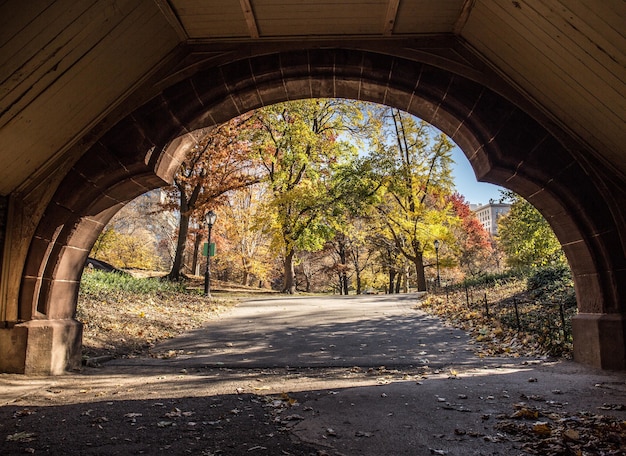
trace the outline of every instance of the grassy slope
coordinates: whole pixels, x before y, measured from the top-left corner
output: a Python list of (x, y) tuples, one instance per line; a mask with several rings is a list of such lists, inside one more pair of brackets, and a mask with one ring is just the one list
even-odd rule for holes
[(155, 278), (136, 278), (107, 273), (86, 271), (82, 279), (76, 318), (84, 323), (83, 352), (85, 356), (90, 357), (105, 355), (122, 356), (135, 356), (148, 353), (149, 349), (158, 341), (173, 337), (183, 332), (196, 328), (236, 303), (236, 299), (223, 297), (206, 298), (197, 290), (186, 291), (183, 286), (160, 281)]

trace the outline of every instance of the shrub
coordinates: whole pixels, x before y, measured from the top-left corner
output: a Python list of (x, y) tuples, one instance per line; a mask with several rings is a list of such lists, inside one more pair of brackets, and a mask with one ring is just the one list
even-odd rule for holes
[(80, 289), (81, 293), (89, 295), (97, 295), (104, 292), (117, 291), (124, 291), (143, 294), (162, 292), (185, 292), (185, 287), (180, 283), (176, 282), (162, 281), (157, 278), (136, 278), (129, 275), (125, 275), (100, 271), (93, 271), (85, 270), (81, 280)]
[(531, 275), (527, 278), (527, 290), (532, 293), (535, 298), (541, 301), (561, 302), (567, 307), (571, 307), (576, 306), (576, 299), (571, 272), (568, 266), (564, 264), (558, 263), (535, 269)]
[(485, 274), (474, 276), (470, 278), (467, 278), (463, 281), (459, 283), (459, 287), (476, 287), (493, 286), (501, 284), (499, 283), (504, 283), (512, 279), (518, 278), (519, 274), (518, 272), (511, 270), (505, 272), (499, 273)]

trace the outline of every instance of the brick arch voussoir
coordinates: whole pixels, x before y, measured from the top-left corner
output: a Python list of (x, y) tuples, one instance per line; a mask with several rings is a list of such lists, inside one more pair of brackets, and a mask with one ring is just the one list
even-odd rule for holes
[[(174, 171), (178, 166), (177, 157), (170, 156), (157, 149), (158, 145), (151, 141), (145, 120), (137, 122), (132, 115), (123, 119), (98, 142), (91, 147), (66, 175), (48, 205), (37, 227), (27, 255), (20, 291), (19, 316), (20, 320), (41, 319), (68, 319), (74, 316), (78, 290), (82, 270), (88, 255), (97, 237), (111, 217), (128, 201), (150, 190), (170, 184)], [(180, 131), (180, 123), (167, 113), (170, 124), (163, 126), (172, 133)]]

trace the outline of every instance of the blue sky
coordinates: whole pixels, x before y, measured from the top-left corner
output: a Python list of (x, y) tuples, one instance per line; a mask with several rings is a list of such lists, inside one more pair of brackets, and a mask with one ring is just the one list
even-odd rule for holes
[(477, 204), (481, 203), (484, 204), (488, 203), (489, 199), (500, 200), (500, 195), (499, 191), (502, 187), (486, 183), (478, 182), (467, 158), (459, 147), (455, 147), (452, 152), (452, 156), (454, 161), (453, 169), (454, 183), (457, 190), (460, 194), (464, 195), (466, 200), (470, 203)]

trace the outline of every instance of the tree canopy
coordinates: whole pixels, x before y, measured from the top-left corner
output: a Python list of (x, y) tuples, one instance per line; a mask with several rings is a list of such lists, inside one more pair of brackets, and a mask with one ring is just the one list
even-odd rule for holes
[(498, 220), (499, 243), (505, 254), (507, 266), (517, 269), (527, 269), (554, 264), (567, 264), (560, 244), (548, 223), (535, 207), (518, 195), (506, 190), (505, 195), (512, 203), (510, 212)]
[(436, 133), (429, 124), (394, 108), (377, 107), (370, 112), (370, 124), (375, 127), (370, 132), (371, 156), (377, 167), (382, 180), (381, 198), (376, 207), (384, 234), (391, 239), (398, 252), (414, 265), (418, 290), (426, 290), (424, 253), (433, 249), (433, 241), (437, 239), (452, 243), (453, 239), (449, 226), (456, 222), (449, 220), (455, 217), (446, 197), (453, 192), (453, 183), (451, 175), (451, 151), (454, 145), (443, 133)]
[[(210, 209), (217, 211), (219, 218), (213, 232), (220, 249), (214, 265), (224, 277), (236, 276), (243, 284), (277, 282), (276, 264), (282, 262), (282, 291), (293, 293), (298, 286), (298, 271), (308, 290), (315, 282), (346, 294), (352, 289), (359, 292), (372, 287), (393, 292), (413, 286), (424, 291), (428, 273), (434, 275), (435, 257), (434, 241), (439, 240), (439, 264), (449, 268), (460, 266), (471, 274), (485, 267), (491, 245), (486, 234), (462, 197), (456, 193), (451, 175), (453, 141), (427, 123), (399, 110), (367, 103), (336, 99), (310, 99), (277, 104), (256, 110), (217, 127), (193, 132), (195, 139), (160, 209), (179, 215), (178, 240), (168, 278), (178, 280), (185, 263), (185, 249), (189, 239), (193, 239), (193, 261), (189, 270), (195, 273), (200, 242), (204, 239), (203, 215)], [(314, 274), (327, 278), (315, 281)]]
[(266, 231), (271, 234), (273, 247), (282, 253), (284, 264), (284, 292), (295, 293), (295, 277), (294, 264), (297, 249), (312, 251), (321, 249), (332, 234), (331, 220), (333, 216), (334, 172), (357, 154), (354, 147), (339, 136), (355, 127), (362, 116), (356, 103), (332, 99), (311, 99), (278, 104), (256, 111), (254, 118), (256, 127), (252, 141), (255, 157), (259, 162), (271, 194), (266, 213)]

